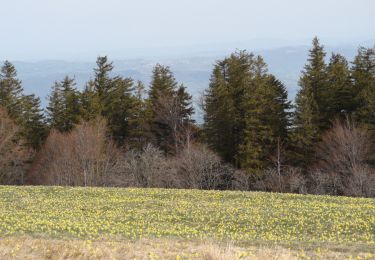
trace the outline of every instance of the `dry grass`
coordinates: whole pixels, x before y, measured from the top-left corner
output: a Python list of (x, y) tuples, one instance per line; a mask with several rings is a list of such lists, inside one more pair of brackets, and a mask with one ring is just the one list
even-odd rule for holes
[(251, 246), (243, 247), (232, 244), (222, 244), (211, 241), (194, 241), (163, 239), (143, 239), (135, 241), (113, 241), (105, 240), (101, 241), (79, 240), (63, 240), (39, 238), (35, 238), (27, 236), (20, 237), (8, 237), (0, 239), (0, 259), (177, 259), (200, 259), (213, 260), (236, 259), (344, 259), (348, 259), (354, 257), (358, 259), (375, 259), (375, 254), (363, 253), (353, 255), (347, 252), (342, 252), (316, 248), (313, 250), (304, 251), (273, 246)]

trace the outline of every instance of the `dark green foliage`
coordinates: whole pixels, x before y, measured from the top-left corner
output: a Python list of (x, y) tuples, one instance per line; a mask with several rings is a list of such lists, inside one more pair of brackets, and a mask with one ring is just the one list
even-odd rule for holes
[(19, 132), (19, 136), (25, 138), (27, 145), (33, 148), (39, 148), (43, 141), (46, 135), (46, 129), (44, 116), (41, 108), (40, 107), (40, 99), (34, 95), (24, 95), (21, 81), (17, 77), (17, 73), (15, 68), (9, 61), (5, 61), (1, 69), (0, 78), (0, 106), (6, 109), (10, 118), (14, 120), (16, 124), (20, 127)]
[(159, 64), (157, 64), (153, 70), (152, 79), (150, 86), (149, 97), (150, 102), (151, 100), (151, 105), (153, 106), (152, 110), (156, 110), (158, 108), (154, 107), (157, 106), (158, 101), (160, 97), (168, 97), (173, 96), (176, 91), (178, 83), (176, 81), (169, 67), (163, 66)]
[(148, 107), (150, 130), (150, 135), (154, 143), (167, 153), (177, 153), (180, 145), (183, 145), (186, 133), (185, 131), (192, 122), (191, 117), (194, 111), (192, 105), (192, 98), (186, 91), (186, 89), (183, 85), (179, 86), (169, 67), (167, 67), (157, 64), (154, 69), (149, 92)]
[(109, 130), (111, 134), (115, 141), (119, 144), (123, 144), (126, 137), (129, 137), (130, 129), (130, 123), (133, 118), (132, 111), (134, 106), (136, 102), (136, 98), (133, 94), (134, 88), (133, 83), (133, 79), (117, 77), (112, 79), (110, 85), (106, 86), (111, 88), (105, 90), (106, 96), (102, 98), (103, 102), (102, 106), (103, 108), (102, 114), (107, 120)]
[(82, 111), (80, 100), (80, 94), (76, 88), (76, 84), (74, 79), (66, 77), (60, 82), (55, 82), (55, 83), (52, 89), (52, 92), (49, 98), (49, 104), (47, 108), (48, 118), (49, 123), (52, 128), (56, 128), (61, 132), (67, 132), (72, 130), (76, 124), (80, 123)]
[(288, 128), (290, 124), (290, 113), (291, 105), (287, 98), (287, 93), (283, 84), (272, 75), (268, 74), (266, 65), (261, 57), (257, 57), (254, 61), (254, 75), (252, 79), (252, 88), (246, 89), (248, 90), (245, 94), (246, 101), (244, 102), (245, 114), (245, 120), (244, 141), (239, 153), (241, 162), (241, 167), (252, 172), (256, 172), (264, 169), (272, 165), (271, 158), (276, 152), (278, 141), (285, 142), (288, 137)]
[(0, 77), (0, 106), (1, 106), (6, 108), (9, 116), (18, 123), (20, 122), (22, 113), (22, 102), (23, 88), (21, 82), (17, 77), (17, 73), (15, 68), (9, 61), (5, 61), (1, 68)]
[(356, 92), (356, 102), (357, 108), (355, 114), (355, 119), (360, 122), (366, 124), (373, 132), (375, 129), (375, 47), (366, 49), (362, 47), (358, 49), (358, 53), (354, 60), (352, 70), (351, 68), (355, 94)]
[(47, 128), (43, 111), (40, 106), (40, 99), (33, 94), (29, 95), (23, 96), (22, 100), (23, 110), (24, 111), (22, 116), (23, 120), (23, 125), (21, 133), (27, 142), (27, 144), (36, 149), (40, 147), (47, 136)]
[(235, 164), (235, 159), (237, 148), (234, 134), (236, 119), (235, 114), (236, 116), (235, 106), (230, 89), (227, 82), (228, 64), (227, 60), (224, 60), (217, 63), (214, 68), (210, 81), (209, 89), (206, 91), (204, 99), (204, 138), (211, 148), (218, 153), (226, 161)]
[(95, 75), (94, 79), (88, 82), (80, 96), (81, 112), (83, 120), (88, 121), (93, 119), (99, 116), (103, 117), (107, 120), (109, 135), (115, 140), (118, 145), (122, 145), (126, 144), (132, 147), (139, 146), (141, 149), (141, 145), (134, 143), (137, 141), (144, 143), (146, 138), (144, 138), (145, 134), (146, 110), (145, 102), (143, 96), (144, 87), (142, 83), (135, 84), (131, 78), (125, 78), (117, 76), (113, 77), (111, 75), (113, 68), (112, 64), (105, 55), (104, 57), (98, 57), (96, 62), (97, 66), (94, 70)]
[(330, 61), (327, 67), (327, 87), (326, 94), (324, 97), (325, 103), (324, 110), (324, 121), (332, 123), (335, 118), (342, 119), (349, 115), (354, 111), (355, 107), (355, 94), (352, 82), (349, 68), (347, 60), (342, 55), (338, 54), (332, 54)]
[(139, 80), (135, 86), (134, 92), (135, 90), (135, 95), (133, 99), (133, 104), (129, 112), (131, 116), (129, 119), (129, 136), (127, 144), (131, 147), (140, 150), (151, 140), (150, 133), (149, 124), (152, 115), (150, 110), (148, 108), (148, 104), (146, 99), (145, 101), (145, 93), (146, 93), (144, 84)]
[[(95, 77), (93, 83), (94, 88), (97, 94), (98, 95), (102, 105), (104, 105), (103, 101), (106, 97), (112, 86), (112, 82), (113, 80), (110, 76), (110, 74), (113, 69), (113, 65), (110, 61), (109, 63), (107, 56), (99, 56), (96, 62), (97, 66), (98, 67), (94, 69), (95, 75)], [(100, 108), (103, 109), (103, 107)]]
[(180, 114), (180, 120), (183, 122), (193, 122), (191, 118), (192, 114), (194, 113), (194, 109), (192, 105), (192, 96), (188, 93), (186, 88), (184, 85), (180, 85), (175, 94), (176, 99), (177, 97), (179, 109), (178, 110)]
[(99, 98), (96, 91), (95, 90), (93, 81), (89, 81), (86, 85), (80, 97), (81, 101), (82, 111), (82, 117), (85, 121), (89, 121), (95, 119), (100, 113), (101, 106)]
[(328, 86), (325, 59), (326, 54), (318, 39), (314, 37), (313, 46), (309, 54), (308, 62), (306, 65), (299, 82), (301, 88), (296, 97), (296, 106), (294, 122), (293, 141), (294, 149), (293, 154), (294, 158), (293, 159), (295, 164), (301, 166), (306, 166), (313, 158), (313, 147), (320, 139), (322, 132), (330, 126), (324, 113), (326, 102), (324, 98), (327, 94), (327, 86)]
[(242, 51), (233, 54), (228, 58), (216, 64), (211, 77), (210, 89), (206, 92), (204, 106), (205, 114), (204, 135), (206, 140), (213, 149), (223, 156), (226, 161), (231, 162), (253, 173), (270, 165), (270, 157), (275, 151), (278, 138), (286, 139), (290, 118), (290, 103), (287, 99), (287, 94), (284, 86), (272, 75), (268, 74), (266, 65), (261, 57), (255, 57), (251, 54)]

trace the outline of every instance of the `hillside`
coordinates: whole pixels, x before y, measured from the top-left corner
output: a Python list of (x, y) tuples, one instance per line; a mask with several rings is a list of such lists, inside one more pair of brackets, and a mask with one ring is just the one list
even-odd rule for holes
[[(230, 243), (236, 248), (247, 256), (252, 249), (280, 247), (290, 253), (303, 251), (316, 253), (322, 249), (334, 256), (338, 254), (375, 256), (375, 199), (248, 192), (145, 189), (87, 188), (39, 187), (24, 187), (2, 186), (0, 190), (0, 248), (4, 256), (25, 252), (34, 253), (39, 251), (37, 245), (42, 240), (49, 241), (51, 248), (65, 247), (69, 249), (71, 245), (62, 246), (61, 241), (72, 240), (77, 242), (74, 247), (80, 253), (79, 246), (87, 247), (86, 241), (94, 241), (98, 247), (111, 248), (110, 241), (116, 241), (119, 252), (127, 246), (120, 241), (126, 241), (128, 248), (130, 243), (148, 243), (152, 241), (165, 241), (169, 244), (178, 242), (204, 244), (209, 241), (219, 245)], [(177, 254), (185, 249), (181, 246), (173, 247)]]

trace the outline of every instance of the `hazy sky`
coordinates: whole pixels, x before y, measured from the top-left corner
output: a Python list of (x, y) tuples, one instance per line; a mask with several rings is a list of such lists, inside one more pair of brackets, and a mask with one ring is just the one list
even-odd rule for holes
[(212, 46), (216, 48), (222, 44), (236, 49), (236, 42), (252, 42), (258, 47), (265, 42), (265, 47), (273, 45), (298, 44), (304, 43), (316, 35), (323, 39), (341, 43), (354, 40), (375, 40), (375, 0), (199, 0), (0, 0), (0, 59), (34, 59), (70, 57), (74, 54), (94, 53), (98, 54), (133, 49), (152, 49), (172, 47), (185, 48), (192, 46)]

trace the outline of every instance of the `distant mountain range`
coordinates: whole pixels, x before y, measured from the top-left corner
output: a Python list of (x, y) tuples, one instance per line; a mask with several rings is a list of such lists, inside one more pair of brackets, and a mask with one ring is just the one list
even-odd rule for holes
[[(153, 67), (157, 63), (170, 66), (178, 81), (186, 85), (190, 93), (196, 98), (208, 87), (210, 75), (214, 64), (217, 60), (221, 59), (231, 53), (215, 54), (208, 54), (200, 53), (199, 55), (183, 56), (179, 57), (175, 55), (170, 58), (163, 58), (117, 59), (113, 59), (115, 69), (113, 70), (114, 75), (119, 75), (143, 81), (146, 85), (149, 84)], [(87, 81), (93, 76), (93, 72), (96, 57), (94, 57), (91, 62), (81, 61), (43, 60), (41, 61), (13, 61), (18, 71), (18, 76), (22, 80), (26, 93), (34, 93), (41, 97), (43, 106), (47, 105), (47, 97), (55, 80), (61, 80), (64, 76), (68, 75), (76, 79), (78, 88), (82, 88)], [(262, 55), (269, 66), (269, 71), (278, 77), (286, 86), (289, 92), (289, 98), (293, 99), (298, 89), (298, 79), (307, 59), (309, 46), (300, 46), (296, 47), (288, 47), (254, 51), (254, 53)], [(347, 45), (334, 47), (326, 46), (327, 54), (327, 60), (332, 52), (337, 52), (343, 54), (351, 62), (357, 51), (358, 46)]]

